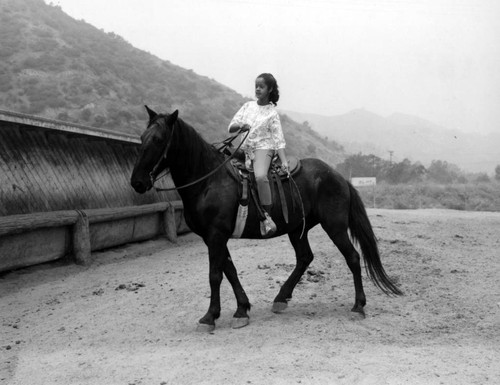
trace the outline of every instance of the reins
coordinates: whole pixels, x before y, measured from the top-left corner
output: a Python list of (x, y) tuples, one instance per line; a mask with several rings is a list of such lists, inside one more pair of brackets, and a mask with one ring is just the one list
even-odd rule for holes
[[(235, 154), (241, 147), (248, 136), (250, 131), (247, 131), (245, 136), (232, 154), (225, 159), (221, 164), (207, 174), (191, 182), (184, 185), (178, 187), (166, 188), (161, 188), (155, 187), (155, 191), (172, 191), (181, 189), (189, 187), (198, 183), (208, 178), (214, 174), (234, 158)], [(167, 173), (158, 178), (159, 177), (154, 177), (154, 173), (157, 169), (161, 161), (166, 158), (169, 149), (173, 138), (173, 134), (175, 129), (175, 124), (172, 133), (171, 138), (166, 147), (165, 151), (163, 155), (153, 169), (150, 174), (152, 185), (154, 186), (155, 181), (167, 175)], [(240, 135), (243, 131), (239, 131), (237, 134), (228, 138), (222, 142), (223, 146), (220, 148), (222, 149), (230, 145), (234, 139)]]
[[(301, 206), (302, 212), (302, 223), (303, 221), (302, 231), (300, 237), (301, 240), (303, 236), (304, 235), (306, 222), (305, 221), (305, 210), (301, 194), (300, 195), (300, 191), (295, 181), (291, 175), (289, 175), (289, 181), (290, 179), (297, 192)], [(292, 194), (292, 198), (293, 200), (293, 196)]]

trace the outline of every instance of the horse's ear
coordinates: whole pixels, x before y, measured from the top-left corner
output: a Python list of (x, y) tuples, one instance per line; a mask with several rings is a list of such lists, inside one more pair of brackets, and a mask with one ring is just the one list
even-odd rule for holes
[(171, 114), (169, 115), (167, 120), (169, 125), (171, 125), (175, 123), (178, 117), (178, 110), (176, 110)]
[(154, 119), (157, 115), (157, 113), (152, 110), (146, 105), (145, 106), (145, 107), (148, 113), (150, 120)]

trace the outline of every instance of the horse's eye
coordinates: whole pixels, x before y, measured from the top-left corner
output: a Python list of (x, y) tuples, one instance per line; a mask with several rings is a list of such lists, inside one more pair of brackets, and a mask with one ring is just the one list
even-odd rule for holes
[(156, 145), (160, 145), (162, 143), (162, 139), (158, 136), (153, 136), (153, 138), (152, 139), (154, 144)]

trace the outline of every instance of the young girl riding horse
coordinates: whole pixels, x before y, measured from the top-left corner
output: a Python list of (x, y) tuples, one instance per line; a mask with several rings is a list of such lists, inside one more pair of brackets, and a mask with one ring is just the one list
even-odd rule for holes
[(271, 188), (267, 174), (274, 154), (277, 153), (281, 161), (282, 168), (288, 172), (288, 163), (285, 153), (286, 144), (283, 133), (279, 116), (276, 108), (279, 97), (279, 91), (276, 79), (269, 73), (263, 73), (255, 79), (255, 95), (257, 100), (245, 103), (235, 115), (231, 121), (228, 128), (229, 133), (236, 133), (244, 131), (250, 131), (241, 148), (245, 152), (246, 166), (249, 170), (253, 169), (257, 185), (259, 199), (264, 210), (265, 219), (261, 223), (261, 232), (264, 237), (271, 237), (276, 231), (276, 226), (269, 214), (272, 204)]

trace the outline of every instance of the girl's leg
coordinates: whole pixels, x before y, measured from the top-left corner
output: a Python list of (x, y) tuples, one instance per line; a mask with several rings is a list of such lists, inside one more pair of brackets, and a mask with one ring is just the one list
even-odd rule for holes
[(272, 199), (270, 186), (268, 176), (267, 176), (270, 165), (272, 159), (273, 151), (271, 150), (255, 150), (253, 164), (254, 173), (257, 185), (258, 193), (261, 204), (265, 207), (272, 205)]
[(276, 226), (269, 214), (272, 204), (272, 198), (269, 180), (267, 175), (272, 158), (273, 152), (272, 150), (256, 150), (253, 162), (254, 173), (256, 180), (259, 199), (264, 209), (265, 219), (261, 223), (261, 233), (264, 238), (272, 236), (277, 230)]

